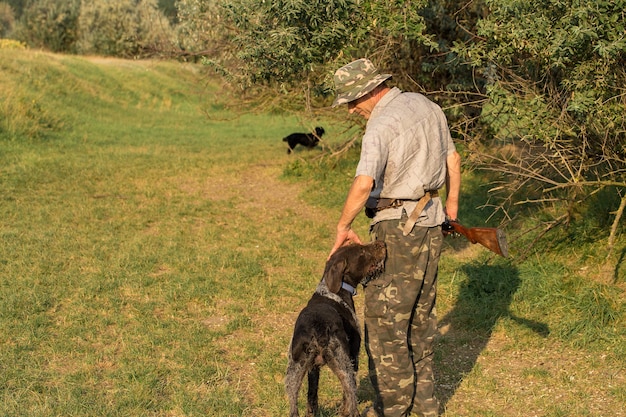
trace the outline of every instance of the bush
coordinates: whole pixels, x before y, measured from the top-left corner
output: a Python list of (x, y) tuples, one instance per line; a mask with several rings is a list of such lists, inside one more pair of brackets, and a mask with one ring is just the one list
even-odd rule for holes
[(159, 11), (155, 0), (101, 0), (90, 2), (84, 2), (80, 10), (79, 25), (79, 52), (86, 54), (96, 54), (126, 57), (134, 57), (154, 54), (169, 45), (172, 34), (168, 21)]
[[(15, 36), (31, 47), (44, 49), (56, 52), (111, 55), (125, 57), (133, 57), (157, 54), (169, 49), (172, 42), (173, 34), (169, 22), (158, 9), (157, 0), (95, 0), (91, 1), (71, 0), (67, 1), (57, 0), (33, 0), (25, 9), (15, 29)], [(11, 15), (4, 3), (0, 3), (0, 36), (4, 27), (9, 25)]]
[(221, 56), (232, 50), (231, 45), (227, 42), (230, 38), (231, 31), (225, 23), (224, 18), (224, 11), (220, 6), (216, 0), (180, 0), (176, 1), (178, 24), (176, 27), (177, 35), (177, 42), (180, 49), (185, 53), (193, 56), (200, 55), (207, 55), (213, 57)]
[(15, 23), (15, 16), (13, 10), (9, 4), (4, 2), (0, 2), (0, 38), (5, 37), (12, 33)]
[(25, 49), (28, 47), (22, 42), (10, 39), (0, 39), (0, 49)]
[(30, 46), (34, 48), (42, 48), (50, 50), (54, 52), (74, 52), (77, 38), (77, 22), (80, 5), (80, 0), (71, 0), (62, 2), (55, 0), (36, 0), (29, 5), (24, 11), (21, 17), (20, 22), (16, 30), (18, 39), (23, 41)]
[[(495, 206), (511, 217), (518, 206), (536, 204), (552, 216), (539, 231), (545, 233), (555, 226), (571, 223), (590, 201), (591, 196), (610, 186), (622, 199), (626, 199), (626, 122), (624, 86), (626, 82), (626, 39), (624, 35), (624, 1), (601, 0), (592, 2), (565, 1), (492, 0), (487, 2), (491, 12), (477, 23), (477, 35), (471, 43), (457, 44), (455, 51), (473, 67), (485, 98), (480, 121), (472, 132), (473, 154), (485, 168), (497, 174), (494, 189)], [(609, 242), (613, 241), (618, 229), (614, 226)], [(607, 205), (605, 215), (618, 207)], [(620, 223), (618, 214), (613, 225)]]

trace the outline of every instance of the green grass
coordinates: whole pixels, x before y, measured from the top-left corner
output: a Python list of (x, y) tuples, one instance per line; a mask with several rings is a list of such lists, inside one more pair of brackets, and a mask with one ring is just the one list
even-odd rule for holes
[[(285, 416), (287, 409), (282, 383), (292, 324), (318, 281), (334, 237), (334, 227), (358, 157), (357, 148), (342, 158), (319, 158), (321, 151), (298, 151), (288, 157), (280, 137), (322, 122), (328, 133), (327, 143), (336, 146), (354, 134), (328, 117), (256, 112), (239, 114), (223, 105), (226, 96), (218, 82), (208, 82), (203, 68), (173, 63), (90, 59), (23, 51), (0, 51), (0, 207), (0, 416)], [(558, 245), (521, 263), (493, 258), (484, 250), (461, 240), (448, 240), (441, 265), (438, 307), (442, 330), (436, 354), (438, 394), (446, 408), (445, 416), (589, 415), (618, 417), (624, 408), (624, 278), (609, 282), (594, 275), (600, 258), (591, 241), (579, 233), (577, 246)], [(463, 221), (478, 226), (490, 215), (479, 207), (486, 192), (477, 173), (464, 174)], [(335, 416), (340, 398), (337, 381), (325, 371), (321, 394), (322, 416)], [(359, 375), (361, 409), (371, 401), (364, 352)], [(355, 225), (362, 237), (367, 237), (367, 221), (362, 215)]]

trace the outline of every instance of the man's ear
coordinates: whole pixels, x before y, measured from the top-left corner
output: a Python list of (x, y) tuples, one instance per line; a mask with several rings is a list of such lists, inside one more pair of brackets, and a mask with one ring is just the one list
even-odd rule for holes
[(341, 287), (343, 279), (343, 274), (347, 264), (347, 261), (344, 259), (338, 260), (333, 257), (327, 262), (324, 272), (323, 279), (331, 292), (337, 294)]

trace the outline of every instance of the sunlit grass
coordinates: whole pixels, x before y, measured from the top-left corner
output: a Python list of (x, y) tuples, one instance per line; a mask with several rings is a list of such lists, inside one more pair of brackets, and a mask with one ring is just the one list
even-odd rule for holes
[[(282, 382), (293, 321), (315, 287), (334, 237), (334, 227), (359, 154), (355, 148), (344, 158), (317, 159), (321, 151), (299, 151), (287, 157), (281, 138), (290, 131), (303, 130), (300, 119), (287, 114), (237, 113), (213, 102), (224, 100), (218, 84), (208, 86), (201, 68), (171, 63), (95, 60), (38, 53), (0, 51), (0, 91), (10, 91), (25, 108), (4, 104), (2, 116), (25, 121), (22, 128), (0, 130), (0, 334), (0, 414), (20, 416), (74, 415), (79, 416), (284, 416), (287, 411)], [(450, 416), (521, 415), (530, 409), (537, 415), (593, 415), (594, 409), (580, 399), (587, 395), (602, 395), (602, 406), (615, 409), (624, 402), (623, 375), (615, 371), (624, 360), (623, 294), (618, 287), (580, 273), (580, 264), (550, 252), (518, 264), (498, 258), (464, 241), (449, 239), (441, 262), (438, 305), (442, 331), (436, 355), (439, 394)], [(479, 207), (486, 191), (474, 173), (465, 172), (462, 220), (469, 225), (483, 225), (489, 214)], [(340, 398), (337, 381), (325, 371), (321, 393), (323, 416), (335, 416)], [(371, 401), (363, 352), (359, 377), (361, 407)], [(349, 139), (335, 122), (325, 122), (331, 144)], [(363, 238), (367, 238), (367, 220), (362, 215), (355, 226)], [(556, 405), (542, 390), (555, 389), (564, 400)], [(586, 379), (608, 382), (601, 394)], [(525, 388), (532, 381), (532, 404), (528, 405)], [(569, 371), (569, 356), (579, 359)], [(355, 298), (360, 312), (362, 297)]]

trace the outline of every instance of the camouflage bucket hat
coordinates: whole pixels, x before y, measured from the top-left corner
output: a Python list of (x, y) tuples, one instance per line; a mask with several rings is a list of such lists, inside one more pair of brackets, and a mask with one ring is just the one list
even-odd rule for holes
[(334, 75), (334, 82), (337, 96), (331, 107), (351, 102), (367, 94), (384, 81), (391, 77), (391, 74), (379, 74), (378, 70), (369, 59), (362, 58), (346, 65), (336, 71)]

